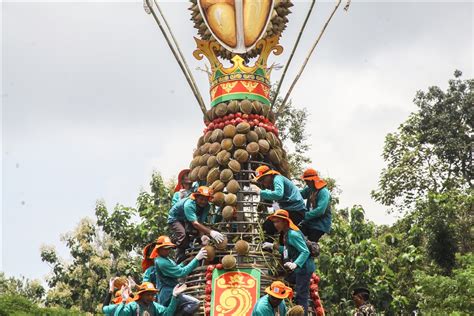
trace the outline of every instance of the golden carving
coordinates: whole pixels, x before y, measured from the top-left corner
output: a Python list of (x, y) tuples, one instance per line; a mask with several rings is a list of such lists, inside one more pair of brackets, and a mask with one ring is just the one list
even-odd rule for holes
[(228, 83), (224, 83), (220, 85), (224, 91), (226, 91), (228, 93), (234, 89), (235, 85), (236, 87), (237, 82), (226, 82)]
[(257, 82), (242, 81), (240, 82), (247, 90), (247, 91), (251, 92), (257, 87), (259, 83)]

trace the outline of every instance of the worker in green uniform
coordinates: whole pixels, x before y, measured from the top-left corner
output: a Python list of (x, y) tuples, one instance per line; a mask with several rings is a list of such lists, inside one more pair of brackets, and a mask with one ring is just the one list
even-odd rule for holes
[[(105, 299), (104, 300), (102, 310), (105, 315), (109, 316), (113, 316), (117, 308), (122, 301), (122, 290), (119, 290), (115, 291), (115, 287), (114, 282), (119, 278), (117, 277), (112, 277), (109, 282), (109, 290), (107, 295)], [(112, 296), (114, 296), (113, 300)]]
[[(261, 189), (257, 186), (252, 186), (252, 189), (257, 192), (262, 200), (274, 201), (274, 210), (283, 209), (287, 210), (292, 221), (297, 225), (304, 219), (306, 209), (304, 201), (299, 190), (293, 182), (276, 171), (265, 165), (261, 165), (256, 170), (256, 175), (254, 179), (264, 189)], [(268, 235), (274, 235), (276, 230), (271, 222), (267, 220), (263, 224), (263, 228)]]
[(186, 284), (176, 286), (173, 290), (173, 296), (169, 305), (166, 307), (155, 302), (155, 294), (159, 291), (149, 282), (144, 282), (139, 286), (132, 302), (126, 304), (116, 315), (121, 316), (172, 316), (176, 315), (177, 302), (178, 298), (187, 288)]
[(182, 262), (185, 258), (185, 251), (188, 247), (190, 241), (188, 236), (190, 233), (190, 228), (197, 230), (200, 235), (203, 242), (204, 242), (209, 234), (218, 244), (224, 240), (224, 236), (219, 232), (212, 230), (203, 224), (203, 223), (207, 222), (207, 218), (210, 207), (209, 202), (212, 196), (212, 190), (208, 187), (204, 186), (200, 186), (196, 192), (192, 193), (190, 197), (181, 200), (170, 209), (167, 220), (173, 243), (177, 246), (177, 251), (176, 258), (178, 263)]
[(286, 286), (283, 282), (279, 281), (275, 281), (268, 287), (265, 290), (266, 295), (263, 296), (259, 299), (254, 307), (251, 316), (286, 316), (286, 307), (284, 299), (289, 298), (291, 299), (293, 295), (293, 292), (291, 288)]
[(303, 233), (310, 241), (318, 242), (322, 235), (329, 233), (331, 229), (332, 219), (330, 207), (330, 193), (327, 188), (327, 184), (324, 180), (320, 178), (316, 170), (310, 168), (305, 171), (302, 177), (306, 184), (306, 185), (300, 192), (303, 198), (307, 200), (306, 206), (308, 211), (305, 213), (304, 220), (300, 226)]
[[(280, 209), (267, 218), (273, 222), (276, 229), (280, 234), (281, 245), (279, 247), (279, 251), (282, 255), (283, 264), (289, 273), (286, 279), (290, 284), (295, 284), (296, 288), (295, 303), (303, 307), (305, 311), (305, 315), (307, 315), (309, 294), (310, 285), (310, 281), (312, 274), (315, 270), (315, 264), (305, 241), (304, 236), (297, 226), (291, 221), (288, 211)], [(273, 243), (267, 242), (262, 244), (264, 249), (273, 249)]]
[[(155, 258), (155, 268), (158, 279), (160, 285), (158, 299), (159, 303), (165, 306), (169, 305), (172, 298), (171, 296), (173, 288), (179, 283), (178, 279), (189, 275), (198, 265), (200, 260), (207, 258), (207, 252), (205, 248), (201, 248), (197, 255), (187, 265), (181, 264), (176, 264), (169, 256), (171, 249), (176, 248), (176, 245), (172, 243), (168, 236), (160, 236), (157, 240), (156, 246), (151, 255), (152, 258)], [(199, 306), (199, 300), (198, 300), (191, 296), (182, 294), (179, 299), (177, 311), (183, 315), (191, 315), (196, 311)]]

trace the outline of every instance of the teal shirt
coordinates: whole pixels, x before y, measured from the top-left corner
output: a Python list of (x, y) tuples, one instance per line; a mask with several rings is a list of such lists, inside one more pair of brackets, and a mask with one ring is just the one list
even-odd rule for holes
[(157, 272), (157, 278), (160, 285), (159, 286), (160, 291), (158, 294), (159, 303), (165, 306), (169, 304), (172, 293), (173, 288), (178, 284), (178, 279), (184, 277), (188, 275), (198, 266), (199, 262), (196, 258), (192, 259), (186, 266), (182, 263), (178, 265), (171, 259), (162, 257), (157, 257), (155, 260), (155, 268)]
[(210, 204), (203, 208), (199, 207), (194, 200), (188, 197), (179, 201), (170, 209), (167, 222), (170, 224), (177, 221), (182, 221), (182, 222), (186, 221), (191, 222), (197, 221), (201, 223), (206, 222), (208, 214), (210, 208)]
[(156, 274), (156, 269), (154, 265), (146, 269), (143, 275), (142, 282), (150, 282), (154, 284), (156, 288), (159, 288), (158, 281)]
[(174, 316), (176, 310), (177, 304), (177, 300), (173, 297), (168, 307), (163, 306), (155, 302), (147, 306), (142, 305), (136, 302), (132, 302), (125, 305), (118, 315), (121, 316), (135, 316), (137, 315), (142, 316), (146, 312), (148, 312), (150, 316)]
[(273, 191), (268, 189), (260, 191), (260, 196), (262, 199), (275, 201), (279, 203), (280, 208), (289, 211), (305, 211), (305, 204), (299, 190), (294, 183), (285, 177), (281, 175), (275, 175), (273, 182)]
[(316, 201), (315, 206), (311, 207), (309, 198), (312, 192), (311, 188), (307, 186), (301, 190), (301, 194), (303, 198), (307, 199), (307, 205), (308, 212), (305, 213), (305, 217), (304, 221), (305, 225), (312, 229), (316, 229), (324, 232), (329, 233), (331, 229), (332, 221), (332, 217), (330, 207), (330, 194), (329, 190), (325, 187), (319, 190)]
[(173, 194), (171, 206), (173, 206), (182, 199), (183, 199), (189, 196), (192, 192), (191, 190), (185, 190), (183, 189)]
[(102, 310), (105, 315), (109, 316), (113, 316), (119, 304), (109, 304), (111, 305), (103, 306)]
[[(296, 273), (309, 273), (314, 272), (315, 268), (314, 260), (311, 256), (303, 235), (301, 231), (297, 231), (291, 229), (284, 235), (285, 245), (284, 246), (280, 246), (279, 250), (283, 255), (285, 259), (288, 259), (296, 264), (298, 266), (295, 270)], [(285, 252), (287, 252), (287, 257), (285, 258)]]
[[(275, 312), (269, 300), (268, 294), (260, 298), (257, 302), (252, 312), (251, 316), (271, 316), (275, 315)], [(286, 315), (286, 306), (284, 302), (284, 300), (282, 300), (278, 307), (280, 314), (280, 316), (282, 316)]]

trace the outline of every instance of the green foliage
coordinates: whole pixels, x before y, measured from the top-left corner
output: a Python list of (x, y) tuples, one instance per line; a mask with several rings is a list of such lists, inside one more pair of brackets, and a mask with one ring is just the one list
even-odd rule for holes
[(45, 294), (45, 290), (40, 281), (36, 280), (29, 280), (22, 277), (18, 279), (18, 278), (11, 277), (7, 278), (3, 272), (0, 272), (0, 296), (11, 295), (18, 295), (27, 298), (30, 302), (38, 303), (42, 301), (42, 299)]
[(439, 275), (430, 275), (422, 271), (417, 271), (415, 279), (418, 285), (419, 305), (420, 312), (427, 315), (471, 315), (474, 310), (474, 302), (472, 298), (474, 297), (474, 255), (471, 253), (466, 255), (457, 257), (458, 267), (454, 269), (451, 277)]
[(472, 140), (474, 121), (474, 79), (461, 80), (461, 71), (455, 71), (455, 79), (449, 81), (449, 86), (446, 92), (435, 86), (429, 88), (427, 92), (417, 92), (414, 102), (418, 109), (417, 113), (412, 113), (406, 122), (401, 125), (396, 133), (391, 133), (386, 136), (383, 157), (388, 166), (381, 173), (378, 189), (372, 192), (374, 199), (399, 211), (412, 210), (415, 203), (418, 199), (423, 198), (430, 192), (442, 193), (454, 189), (465, 189), (473, 187), (473, 173)]
[[(323, 303), (330, 315), (342, 315), (349, 314), (354, 307), (351, 297), (351, 293), (354, 288), (360, 286), (365, 286), (371, 289), (371, 301), (378, 309), (387, 311), (392, 310), (391, 304), (392, 298), (391, 294), (394, 281), (394, 274), (388, 266), (381, 251), (381, 246), (375, 235), (375, 225), (365, 220), (364, 210), (359, 206), (355, 206), (351, 209), (337, 212), (333, 212), (333, 223), (331, 235), (321, 240), (321, 253), (319, 259), (319, 272), (321, 276), (320, 286)], [(350, 212), (350, 217), (345, 216)]]

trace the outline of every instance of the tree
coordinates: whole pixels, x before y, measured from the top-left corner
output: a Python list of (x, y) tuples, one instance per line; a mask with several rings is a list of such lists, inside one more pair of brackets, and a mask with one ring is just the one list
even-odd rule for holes
[(455, 71), (453, 79), (449, 81), (449, 85), (446, 92), (435, 86), (429, 88), (427, 92), (418, 91), (413, 102), (418, 108), (417, 112), (411, 114), (407, 121), (401, 125), (396, 133), (391, 133), (386, 136), (383, 157), (388, 166), (381, 173), (378, 189), (371, 193), (375, 200), (396, 210), (401, 211), (412, 210), (417, 200), (426, 197), (428, 192), (441, 193), (454, 189), (468, 190), (473, 188), (473, 169), (474, 105), (474, 79), (461, 80), (461, 71)]

